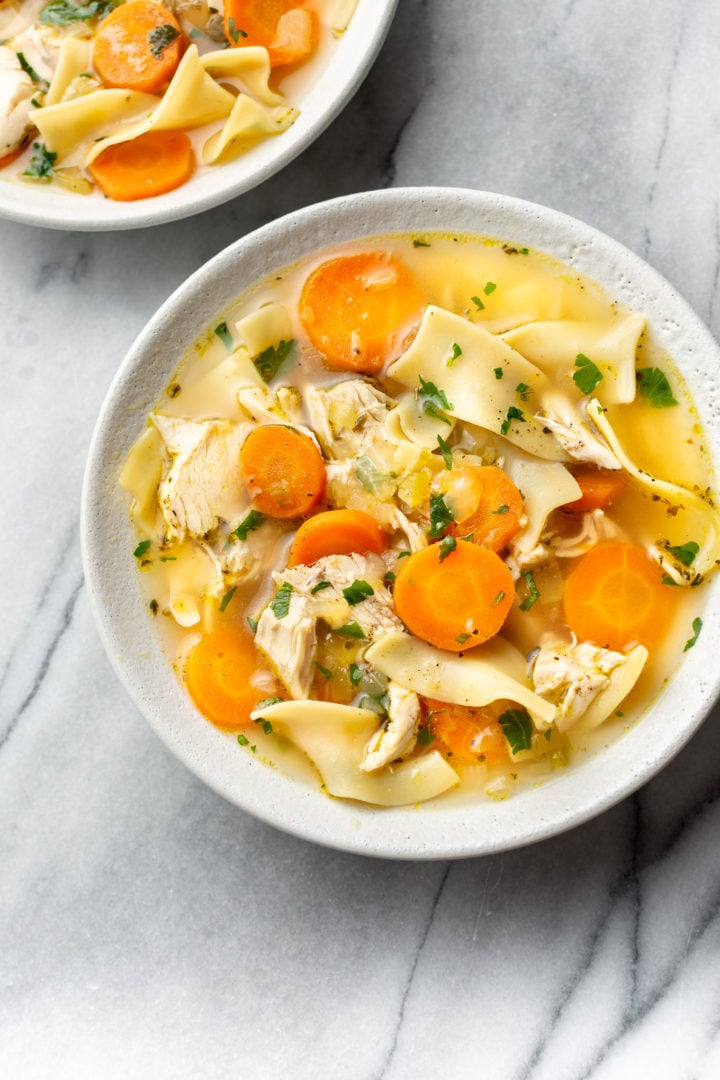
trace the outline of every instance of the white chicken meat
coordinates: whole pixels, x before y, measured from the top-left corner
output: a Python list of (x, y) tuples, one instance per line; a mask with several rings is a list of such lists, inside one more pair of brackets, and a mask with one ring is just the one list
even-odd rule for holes
[(556, 704), (558, 710), (556, 720), (558, 728), (563, 731), (568, 730), (579, 721), (597, 695), (609, 685), (611, 673), (627, 662), (627, 656), (622, 653), (599, 647), (587, 642), (578, 643), (574, 640), (570, 643), (557, 644), (549, 643), (541, 647), (536, 656), (532, 670), (532, 677), (536, 693)]

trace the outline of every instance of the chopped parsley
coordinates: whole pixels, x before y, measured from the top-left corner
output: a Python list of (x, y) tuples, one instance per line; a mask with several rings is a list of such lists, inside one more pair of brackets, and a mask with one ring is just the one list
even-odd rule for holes
[(502, 504), (496, 509), (491, 511), (492, 514), (496, 514), (503, 515), (509, 512), (509, 508), (507, 504)]
[(455, 523), (452, 513), (447, 505), (443, 494), (430, 495), (430, 532), (429, 534), (431, 539), (439, 539), (443, 537), (448, 527)]
[(471, 297), (472, 304), (473, 302), (476, 306), (477, 310), (483, 310), (485, 307), (485, 305), (481, 299), (476, 295)]
[(41, 77), (29, 63), (22, 52), (17, 52), (16, 55), (21, 68), (31, 79), (34, 83), (39, 84), (45, 89), (48, 87), (47, 81)]
[(598, 367), (585, 355), (581, 353), (576, 355), (575, 366), (578, 370), (574, 372), (572, 377), (575, 384), (582, 393), (587, 396), (593, 391), (602, 380), (603, 376)]
[(237, 44), (239, 37), (248, 38), (248, 33), (240, 28), (236, 27), (234, 19), (230, 18), (228, 21), (228, 27), (231, 38), (234, 44)]
[(462, 633), (457, 636), (455, 640), (460, 644), (464, 644), (472, 636), (467, 633)]
[(229, 353), (233, 351), (234, 344), (232, 336), (227, 326), (227, 322), (223, 321), (215, 327), (214, 332), (221, 340)]
[(695, 645), (697, 641), (702, 628), (703, 622), (700, 617), (696, 617), (692, 622), (693, 636), (687, 640), (682, 651), (687, 651)]
[(161, 556), (160, 561), (164, 563), (170, 561), (177, 561), (177, 557), (165, 556)]
[(222, 598), (220, 605), (220, 611), (224, 612), (231, 601), (237, 589), (237, 586), (233, 586), (226, 592)]
[(502, 379), (504, 374), (502, 367), (497, 367), (493, 369), (495, 377), (498, 380)]
[(274, 598), (269, 605), (277, 619), (285, 618), (289, 612), (290, 600), (293, 589), (292, 583), (284, 582), (278, 589)]
[(505, 593), (502, 589), (496, 596), (491, 603), (491, 606), (495, 606), (502, 601), (505, 597)]
[(446, 470), (452, 470), (453, 463), (452, 452), (447, 442), (438, 434), (437, 439), (438, 443), (443, 459)]
[(414, 247), (430, 247), (431, 245), (430, 243), (417, 238), (413, 238), (412, 243)]
[(452, 346), (452, 355), (447, 358), (446, 362), (446, 366), (450, 367), (454, 364), (455, 360), (462, 356), (463, 351), (457, 342), (454, 342)]
[(679, 404), (674, 397), (667, 376), (658, 368), (645, 368), (637, 371), (636, 376), (638, 392), (644, 397), (653, 408), (662, 408), (669, 407)]
[(530, 393), (532, 392), (532, 388), (528, 385), (521, 382), (516, 387), (516, 391), (520, 397), (522, 401), (526, 401)]
[(387, 571), (383, 578), (383, 584), (386, 588), (391, 589), (394, 584), (396, 577), (395, 573), (391, 571)]
[(318, 662), (316, 662), (316, 666), (325, 679), (330, 680), (333, 676), (333, 671), (325, 667)]
[(349, 667), (349, 677), (350, 681), (353, 686), (358, 686), (361, 681), (363, 676), (363, 672), (359, 665), (353, 662)]
[(700, 549), (698, 542), (690, 541), (685, 544), (678, 546), (668, 546), (667, 549), (673, 557), (683, 565), (688, 567), (692, 564)]
[(532, 748), (532, 723), (529, 715), (525, 708), (508, 710), (500, 715), (499, 722), (503, 729), (503, 732), (513, 754), (523, 750), (528, 750)]
[(514, 406), (510, 406), (507, 411), (506, 417), (503, 421), (500, 428), (500, 433), (503, 435), (507, 435), (510, 429), (512, 421), (515, 420), (526, 422), (526, 418), (521, 410)]
[[(272, 723), (268, 720), (259, 717), (254, 720), (254, 723), (261, 725), (264, 734), (271, 734), (273, 730)], [(257, 704), (256, 708), (261, 708), (278, 700), (283, 700), (281, 699), (272, 699), (266, 699), (266, 701)]]
[(457, 543), (454, 537), (450, 536), (446, 536), (441, 541), (439, 545), (439, 562), (441, 563), (450, 553), (456, 549)]
[(421, 374), (419, 375), (420, 389), (416, 392), (423, 412), (451, 426), (451, 421), (442, 411), (453, 411), (454, 407), (448, 400), (443, 390), (437, 387), (433, 382), (424, 380)]
[(150, 549), (152, 541), (148, 539), (140, 541), (133, 552), (133, 556), (140, 560), (147, 552)]
[(22, 175), (41, 180), (47, 180), (51, 179), (54, 173), (54, 165), (57, 158), (57, 153), (48, 151), (43, 143), (33, 143), (33, 154), (30, 162), (28, 166), (24, 171)]
[(435, 737), (427, 723), (426, 725), (419, 730), (417, 734), (417, 743), (421, 746), (427, 747), (433, 741)]
[(523, 611), (529, 611), (540, 598), (540, 593), (535, 582), (532, 570), (524, 570), (521, 574), (527, 586), (528, 594), (520, 605), (520, 609)]
[(271, 345), (257, 356), (254, 360), (256, 369), (266, 383), (270, 382), (278, 373), (280, 368), (289, 355), (294, 345), (294, 338), (287, 341), (281, 339), (276, 346)]
[(230, 534), (230, 536), (235, 537), (241, 541), (246, 541), (249, 532), (257, 530), (264, 521), (266, 517), (261, 513), (253, 508), (248, 514)]
[(245, 746), (249, 745), (249, 741), (243, 733), (239, 733), (237, 737), (237, 741), (241, 746)]
[(246, 616), (246, 620), (251, 631), (254, 635), (256, 633), (258, 624), (257, 620), (250, 616)]
[(314, 595), (323, 590), (327, 588), (331, 587), (331, 582), (326, 580), (322, 580), (312, 587), (311, 594)]
[(370, 596), (374, 595), (374, 589), (368, 582), (356, 579), (351, 585), (342, 589), (343, 595), (350, 606), (355, 606)]
[(178, 30), (173, 26), (169, 24), (164, 24), (151, 29), (148, 34), (148, 39), (150, 46), (151, 55), (157, 59), (162, 59), (163, 52), (169, 46), (180, 36)]
[(279, 696), (272, 696), (261, 700), (255, 706), (255, 710), (262, 709), (278, 703), (282, 703), (285, 699)]
[(488, 281), (484, 287), (483, 291), (486, 296), (489, 296), (493, 292), (494, 292), (497, 287), (494, 282)]
[(410, 556), (411, 552), (408, 550), (404, 550), (397, 553), (397, 558), (399, 559), (404, 558)]
[(355, 621), (353, 622), (334, 629), (335, 633), (345, 636), (365, 640), (366, 636), (361, 626)]
[(68, 0), (53, 0), (40, 13), (39, 20), (41, 24), (57, 26), (66, 26), (78, 21), (85, 21), (95, 18), (102, 18), (117, 6), (120, 0), (95, 0), (83, 5), (77, 5)]

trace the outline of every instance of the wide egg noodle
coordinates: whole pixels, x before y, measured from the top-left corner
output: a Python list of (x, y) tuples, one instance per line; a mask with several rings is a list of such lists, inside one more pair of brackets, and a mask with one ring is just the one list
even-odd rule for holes
[[(150, 113), (158, 106), (160, 99), (152, 95), (121, 89), (102, 89), (72, 100), (36, 109), (33, 113), (33, 119), (48, 150), (57, 154), (60, 162), (77, 148), (92, 142), (110, 128), (115, 128), (117, 132), (135, 131), (139, 124), (130, 122)], [(133, 136), (124, 134), (117, 135), (116, 142)], [(100, 146), (101, 142), (95, 142), (94, 147)], [(91, 149), (91, 158), (96, 155)]]
[(89, 71), (91, 64), (91, 40), (74, 36), (65, 36), (61, 44), (57, 63), (44, 103), (46, 107), (60, 103), (68, 87), (74, 79)]
[(386, 421), (386, 429), (391, 440), (398, 442), (409, 440), (417, 446), (435, 450), (438, 445), (438, 436), (446, 439), (456, 425), (451, 414), (447, 416), (449, 424), (425, 412), (414, 395), (404, 394), (399, 399), (397, 404), (388, 414)]
[(526, 707), (540, 730), (545, 729), (555, 719), (556, 707), (530, 690), (524, 682), (526, 662), (520, 651), (498, 636), (462, 655), (441, 650), (411, 635), (391, 630), (370, 646), (365, 653), (366, 660), (400, 686), (424, 696), (466, 706), (483, 706), (502, 699), (508, 699)]
[(596, 389), (597, 396), (605, 405), (630, 403), (635, 399), (636, 391), (635, 359), (638, 343), (646, 325), (645, 317), (636, 313), (611, 321), (592, 320), (584, 321), (550, 321), (529, 323), (502, 334), (503, 340), (549, 375), (561, 371), (574, 372), (577, 355), (581, 354), (588, 357), (598, 368), (604, 377)]
[[(636, 465), (625, 452), (604, 410), (596, 398), (588, 403), (588, 414), (614, 453), (620, 464), (634, 483), (652, 497), (662, 499), (673, 507), (698, 512), (706, 529), (706, 535), (690, 567), (680, 567), (678, 583), (688, 580), (687, 569), (692, 571), (690, 580), (716, 569), (720, 563), (720, 514), (712, 505), (695, 492), (670, 482), (658, 479)], [(665, 558), (672, 565), (670, 557), (661, 554), (661, 563)]]
[(225, 49), (207, 53), (200, 57), (200, 63), (213, 78), (221, 77), (238, 79), (259, 101), (271, 106), (281, 105), (285, 100), (282, 95), (273, 91), (269, 85), (271, 68), (268, 50), (260, 46), (245, 46), (245, 47)]
[[(534, 419), (544, 391), (550, 386), (547, 376), (498, 337), (462, 317), (430, 304), (425, 310), (417, 335), (405, 353), (388, 368), (388, 377), (416, 392), (421, 388), (420, 377), (442, 389), (452, 406), (449, 415), (498, 434), (506, 422), (505, 438), (535, 456), (549, 460), (566, 460), (567, 456), (552, 435), (544, 431), (542, 423)], [(508, 417), (511, 408), (521, 411), (524, 419)], [(521, 394), (518, 390), (519, 385), (528, 388)], [(457, 358), (452, 359), (458, 347), (461, 351)], [(496, 369), (503, 374), (497, 378)]]
[(612, 671), (609, 676), (609, 685), (600, 692), (577, 722), (573, 725), (566, 725), (562, 716), (558, 715), (557, 728), (562, 731), (568, 726), (577, 731), (589, 731), (595, 729), (614, 713), (617, 708), (630, 692), (641, 674), (649, 655), (648, 651), (643, 645), (637, 645), (628, 653), (626, 662)]
[(166, 572), (164, 579), (166, 593), (156, 597), (162, 609), (167, 608), (177, 623), (184, 628), (199, 626), (207, 632), (217, 598), (221, 595), (224, 589), (222, 574), (208, 549), (191, 541), (185, 541), (169, 549), (170, 557), (164, 564)]
[[(249, 356), (243, 348), (238, 348), (230, 355), (224, 358), (196, 381), (184, 388), (185, 397), (192, 395), (193, 416), (197, 420), (211, 419), (224, 416), (229, 419), (245, 421), (247, 417), (245, 411), (241, 410), (237, 395), (241, 390), (250, 386), (264, 388), (264, 384)], [(171, 415), (185, 415), (180, 395), (163, 406), (165, 412)]]
[(94, 144), (89, 150), (84, 161), (85, 166), (91, 164), (97, 156), (110, 146), (136, 138), (152, 129), (159, 130), (187, 130), (226, 118), (232, 111), (235, 101), (234, 95), (223, 88), (208, 75), (199, 58), (197, 47), (192, 44), (185, 53), (162, 99), (153, 98), (153, 107), (149, 108), (142, 120), (135, 124), (122, 127)]
[(162, 474), (164, 445), (161, 435), (154, 426), (148, 426), (131, 448), (124, 462), (118, 478), (120, 486), (130, 494), (132, 498), (130, 513), (132, 519), (144, 532), (152, 534), (156, 531), (158, 515), (157, 491)]
[(280, 341), (290, 341), (293, 337), (293, 327), (289, 312), (283, 304), (273, 302), (264, 305), (235, 323), (236, 335), (251, 357), (256, 357), (268, 348), (278, 345)]
[(524, 514), (527, 522), (522, 532), (513, 543), (514, 554), (527, 555), (536, 547), (548, 517), (553, 510), (581, 497), (581, 489), (574, 477), (562, 463), (556, 462), (538, 461), (516, 452), (505, 454), (505, 470), (523, 496)]
[(378, 717), (368, 711), (330, 702), (318, 701), (289, 701), (272, 705), (251, 714), (251, 718), (269, 721), (274, 728), (285, 731), (295, 744), (305, 752), (315, 765), (329, 794), (342, 798), (356, 799), (371, 804), (385, 806), (398, 806), (421, 803), (440, 795), (458, 782), (458, 775), (437, 751), (389, 766), (370, 775), (360, 769), (367, 743), (378, 727)]
[(202, 157), (205, 164), (210, 165), (231, 160), (248, 149), (259, 140), (282, 133), (290, 127), (299, 114), (297, 110), (287, 107), (280, 107), (270, 110), (247, 95), (241, 93), (234, 101), (233, 109), (222, 129), (209, 137), (202, 147)]

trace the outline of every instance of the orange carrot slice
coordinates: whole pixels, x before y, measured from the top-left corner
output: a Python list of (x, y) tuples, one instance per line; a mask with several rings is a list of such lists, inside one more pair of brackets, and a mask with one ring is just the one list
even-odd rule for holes
[(194, 170), (194, 155), (189, 137), (183, 131), (150, 131), (131, 140), (108, 147), (88, 167), (92, 177), (106, 196), (117, 201), (134, 201), (164, 194), (178, 187), (188, 180)]
[(672, 590), (662, 583), (662, 573), (658, 564), (650, 560), (645, 550), (640, 546), (614, 541), (603, 541), (584, 555), (568, 576), (565, 586), (564, 602), (565, 614), (569, 627), (581, 641), (586, 640), (605, 647), (620, 650), (636, 641), (650, 649), (658, 644), (664, 634), (674, 606)]
[(440, 648), (458, 652), (466, 650), (489, 639), (499, 632), (513, 603), (516, 590), (509, 569), (496, 553), (488, 549), (462, 540), (456, 541), (452, 551), (447, 539), (412, 554), (403, 561), (395, 579), (393, 599), (397, 614), (412, 634)]
[(93, 49), (93, 65), (106, 87), (127, 89), (158, 94), (171, 79), (180, 61), (185, 44), (179, 23), (170, 10), (154, 0), (129, 0), (114, 9), (98, 24)]
[(507, 474), (497, 466), (461, 466), (441, 474), (441, 487), (448, 497), (448, 506), (463, 515), (449, 531), (454, 536), (472, 536), (473, 542), (498, 552), (502, 550), (520, 530), (523, 511), (522, 495)]
[(580, 487), (582, 493), (579, 498), (565, 505), (564, 509), (569, 511), (588, 512), (603, 508), (612, 504), (621, 495), (625, 488), (625, 482), (621, 472), (613, 470), (606, 470), (589, 466), (573, 469), (573, 475)]
[(427, 725), (434, 736), (452, 756), (454, 761), (460, 764), (468, 764), (482, 761), (491, 762), (508, 759), (508, 744), (498, 718), (498, 712), (491, 707), (472, 707), (448, 703), (432, 699), (424, 699), (423, 703), (427, 709)]
[(201, 638), (189, 653), (185, 670), (186, 687), (198, 710), (214, 724), (227, 730), (238, 730), (251, 725), (250, 714), (260, 700), (267, 697), (267, 691), (262, 691), (250, 685), (250, 678), (258, 666), (258, 659), (254, 644), (248, 635), (235, 627), (223, 627)]
[(253, 45), (267, 48), (272, 66), (295, 64), (306, 59), (316, 47), (318, 39), (318, 19), (314, 12), (298, 5), (298, 0), (224, 0), (224, 20), (226, 37), (234, 47)]
[(290, 567), (302, 564), (310, 565), (324, 556), (371, 552), (381, 554), (386, 545), (385, 534), (371, 515), (355, 509), (340, 509), (321, 512), (307, 519), (298, 529), (290, 550), (288, 561)]
[(272, 67), (287, 66), (304, 62), (316, 48), (319, 36), (319, 24), (315, 13), (306, 9), (293, 8), (281, 16), (277, 24), (275, 35), (268, 49)]
[(423, 301), (420, 291), (409, 272), (396, 258), (380, 253), (372, 252), (340, 257), (322, 263), (310, 275), (303, 286), (299, 307), (301, 320), (311, 341), (322, 354), (326, 365), (331, 369), (376, 374), (414, 321), (420, 319)]
[(310, 512), (323, 495), (325, 487), (325, 467), (321, 453), (311, 438), (287, 426), (270, 424), (258, 427), (249, 434), (241, 449), (240, 460), (242, 475), (255, 509), (264, 514), (278, 518), (302, 517)]

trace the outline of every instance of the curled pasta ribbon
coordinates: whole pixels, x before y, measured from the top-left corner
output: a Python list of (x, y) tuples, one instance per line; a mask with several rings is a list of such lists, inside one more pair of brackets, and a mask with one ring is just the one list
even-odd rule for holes
[(282, 95), (271, 90), (269, 83), (271, 68), (267, 49), (260, 46), (248, 46), (240, 48), (225, 49), (207, 53), (200, 57), (200, 63), (212, 78), (235, 78), (242, 82), (254, 97), (266, 105), (275, 106), (283, 104), (285, 99)]
[[(635, 465), (625, 452), (598, 399), (592, 399), (588, 405), (588, 415), (592, 415), (594, 424), (603, 436), (623, 468), (634, 483), (647, 493), (668, 503), (672, 506), (696, 511), (701, 515), (707, 526), (707, 533), (700, 549), (693, 560), (690, 575), (687, 567), (677, 567), (678, 583), (692, 581), (716, 568), (720, 562), (720, 513), (697, 493), (668, 481), (657, 478)], [(660, 563), (674, 565), (668, 553), (657, 550), (656, 554)]]
[(208, 165), (227, 161), (248, 149), (256, 142), (270, 136), (279, 134), (291, 126), (298, 114), (297, 110), (282, 107), (270, 111), (247, 95), (241, 93), (235, 100), (232, 111), (222, 129), (210, 136), (203, 146), (202, 155), (204, 163)]

